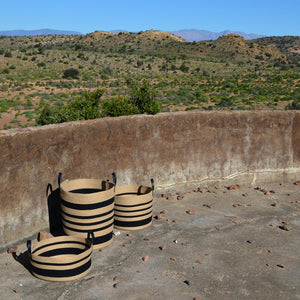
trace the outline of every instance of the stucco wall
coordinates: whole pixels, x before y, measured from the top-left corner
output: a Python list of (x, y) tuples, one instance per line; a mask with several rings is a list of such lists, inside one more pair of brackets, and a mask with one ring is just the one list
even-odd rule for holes
[(134, 183), (149, 185), (151, 177), (155, 180), (156, 192), (176, 190), (210, 184), (220, 181), (253, 184), (257, 181), (279, 181), (300, 179), (300, 113), (295, 111), (271, 112), (214, 112), (192, 111), (190, 112), (164, 113), (153, 116), (142, 115), (116, 118), (106, 118), (92, 121), (78, 122), (17, 130), (0, 131), (0, 240), (2, 245), (30, 235), (49, 224), (46, 191), (47, 184), (51, 183), (57, 189), (57, 172), (63, 172), (63, 179), (88, 178), (110, 179), (112, 171), (117, 173), (118, 184)]

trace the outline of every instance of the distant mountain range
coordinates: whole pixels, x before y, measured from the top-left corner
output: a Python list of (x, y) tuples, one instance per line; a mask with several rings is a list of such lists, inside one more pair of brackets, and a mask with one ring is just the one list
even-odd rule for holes
[[(205, 30), (189, 29), (182, 29), (184, 30), (170, 31), (168, 32), (177, 36), (181, 37), (187, 41), (191, 42), (196, 41), (196, 42), (204, 40), (215, 40), (224, 35), (232, 33), (237, 34), (243, 37), (247, 40), (261, 38), (266, 36), (264, 35), (252, 34), (248, 34), (243, 32), (233, 31), (228, 30), (220, 32), (213, 32)], [(36, 30), (20, 30), (0, 31), (0, 35), (9, 36), (27, 36), (48, 35), (83, 35), (82, 33), (74, 31), (57, 30), (47, 29), (40, 29)], [(125, 30), (111, 30), (110, 32), (114, 33), (119, 32), (128, 32)]]
[(219, 38), (221, 36), (228, 34), (237, 34), (243, 37), (247, 40), (261, 38), (266, 36), (264, 35), (252, 34), (248, 34), (243, 32), (226, 30), (227, 31), (217, 32), (213, 32), (205, 30), (199, 30), (193, 29), (187, 30), (189, 29), (185, 29), (181, 30), (175, 31), (170, 31), (170, 34), (171, 33), (180, 37), (181, 37), (187, 41), (191, 42), (196, 41), (196, 42), (204, 40), (215, 40)]
[(82, 35), (82, 33), (74, 31), (57, 30), (47, 29), (40, 29), (36, 30), (14, 30), (4, 31), (0, 31), (0, 36), (28, 36), (47, 35)]

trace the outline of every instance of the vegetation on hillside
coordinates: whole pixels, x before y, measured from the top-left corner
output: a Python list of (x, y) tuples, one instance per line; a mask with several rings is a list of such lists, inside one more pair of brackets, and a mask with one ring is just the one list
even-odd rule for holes
[[(165, 32), (151, 30), (146, 32), (132, 33), (121, 33), (95, 32), (84, 36), (80, 35), (68, 36), (62, 35), (48, 36), (0, 37), (0, 128), (5, 128), (38, 125), (91, 118), (147, 113), (154, 114), (160, 111), (169, 111), (199, 109), (205, 110), (236, 109), (299, 109), (300, 94), (299, 89), (300, 49), (300, 37), (272, 37), (246, 41), (242, 37), (233, 34), (224, 36), (215, 41), (189, 42)], [(8, 120), (4, 124), (1, 120)]]

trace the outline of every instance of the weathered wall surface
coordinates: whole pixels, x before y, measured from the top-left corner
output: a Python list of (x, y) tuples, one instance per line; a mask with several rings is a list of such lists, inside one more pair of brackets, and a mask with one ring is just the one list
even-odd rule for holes
[(164, 113), (153, 116), (142, 115), (116, 118), (106, 118), (93, 121), (78, 122), (27, 129), (4, 131), (0, 132), (0, 245), (28, 236), (48, 225), (48, 212), (46, 190), (48, 182), (57, 188), (57, 172), (63, 172), (63, 179), (88, 178), (110, 179), (112, 172), (116, 172), (119, 184), (133, 183), (150, 185), (150, 178), (154, 178), (157, 191), (178, 190), (191, 186), (203, 185), (223, 180), (251, 184), (256, 180), (265, 181), (296, 179), (300, 174), (300, 112), (213, 112), (194, 111), (181, 113)]

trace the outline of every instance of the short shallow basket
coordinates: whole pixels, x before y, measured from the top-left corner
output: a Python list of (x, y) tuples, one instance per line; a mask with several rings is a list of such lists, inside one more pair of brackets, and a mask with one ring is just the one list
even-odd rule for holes
[(153, 180), (151, 180), (152, 184), (152, 187), (133, 185), (124, 185), (116, 187), (115, 201), (114, 216), (114, 227), (118, 229), (125, 230), (139, 230), (147, 227), (152, 224), (152, 217), (153, 195), (153, 188), (154, 190)]
[(91, 257), (93, 248), (91, 240), (83, 238), (66, 236), (57, 237), (51, 238), (38, 242), (33, 246), (31, 245), (31, 241), (27, 241), (27, 244), (33, 275), (41, 279), (51, 281), (71, 281), (85, 276), (91, 270)]
[(95, 179), (78, 179), (74, 180), (66, 180), (60, 184), (60, 192), (63, 230), (68, 235), (80, 237), (86, 237), (88, 232), (94, 232), (94, 249), (99, 249), (108, 246), (112, 241), (113, 234), (114, 212), (114, 204), (115, 184), (107, 181), (103, 181)]

